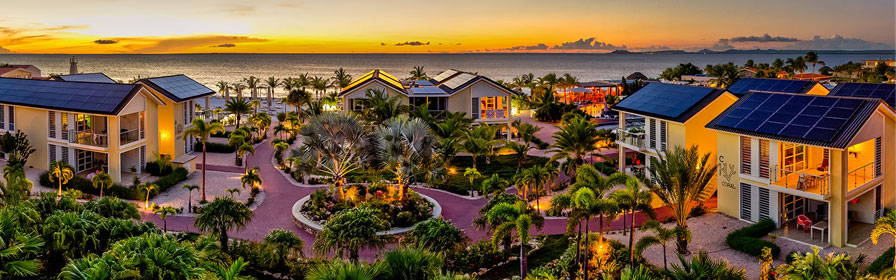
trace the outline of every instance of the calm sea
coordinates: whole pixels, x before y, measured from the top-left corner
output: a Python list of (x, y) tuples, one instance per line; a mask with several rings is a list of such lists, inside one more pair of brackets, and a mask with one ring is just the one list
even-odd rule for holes
[[(751, 58), (757, 63), (769, 63), (778, 58), (794, 57), (799, 54), (768, 53), (764, 54), (224, 54), (102, 55), (78, 55), (80, 72), (102, 72), (117, 80), (129, 80), (136, 77), (147, 77), (177, 74), (185, 74), (213, 88), (213, 83), (220, 80), (235, 82), (251, 75), (262, 78), (272, 76), (280, 78), (298, 75), (302, 73), (331, 77), (335, 69), (341, 67), (356, 77), (374, 68), (382, 69), (399, 77), (406, 77), (415, 64), (425, 66), (426, 72), (432, 76), (445, 69), (452, 68), (475, 72), (496, 79), (508, 80), (525, 73), (534, 73), (537, 77), (552, 72), (560, 74), (568, 72), (583, 81), (600, 80), (617, 80), (636, 71), (641, 72), (650, 77), (658, 76), (665, 68), (682, 63), (690, 62), (702, 67), (706, 65), (731, 62), (742, 64)], [(2, 54), (0, 58), (0, 63), (23, 64), (34, 64), (45, 74), (69, 73), (69, 55)], [(893, 53), (829, 54), (822, 53), (818, 57), (829, 65), (836, 65), (851, 61), (870, 59), (893, 58)]]

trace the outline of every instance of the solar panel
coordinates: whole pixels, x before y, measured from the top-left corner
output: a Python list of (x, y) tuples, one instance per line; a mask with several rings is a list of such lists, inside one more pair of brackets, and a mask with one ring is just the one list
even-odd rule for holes
[(892, 107), (896, 107), (896, 84), (885, 84), (863, 83), (845, 83), (839, 85), (832, 90), (829, 95), (834, 96), (865, 97), (863, 98), (878, 98), (883, 100)]
[(432, 78), (438, 83), (441, 83), (446, 79), (451, 76), (457, 73), (458, 73), (458, 71), (451, 69), (449, 69), (445, 71)]
[(184, 75), (175, 75), (166, 77), (152, 78), (146, 79), (149, 81), (170, 94), (180, 99), (188, 99), (216, 92)]
[(863, 100), (810, 95), (781, 94), (762, 92), (754, 92), (746, 97), (726, 114), (721, 117), (714, 125), (759, 133), (799, 138), (807, 140), (830, 141), (844, 128), (864, 104)]
[(82, 74), (62, 75), (58, 76), (61, 80), (65, 81), (78, 82), (86, 82), (109, 83), (117, 83), (107, 76), (101, 73), (85, 73), (87, 74)]
[(478, 76), (471, 74), (467, 73), (463, 73), (453, 77), (447, 81), (443, 82), (444, 85), (452, 89), (452, 90), (456, 89), (462, 85), (477, 77)]
[(672, 119), (677, 118), (685, 113), (689, 109), (698, 103), (713, 92), (714, 88), (675, 85), (656, 83), (651, 83), (635, 93), (619, 102), (616, 106), (618, 108), (627, 109), (656, 115)]
[(424, 87), (416, 87), (408, 88), (408, 89), (412, 94), (413, 95), (447, 95), (448, 93), (441, 89), (441, 88), (433, 86), (426, 86)]
[(742, 78), (730, 86), (727, 90), (734, 94), (742, 95), (750, 93), (752, 91), (764, 91), (790, 93), (802, 93), (806, 87), (813, 83), (812, 81), (789, 80), (751, 78)]
[(44, 108), (70, 110), (79, 112), (102, 113), (112, 114), (115, 110), (127, 97), (136, 86), (132, 84), (96, 83), (52, 81), (17, 79), (0, 79), (0, 103), (9, 103)]

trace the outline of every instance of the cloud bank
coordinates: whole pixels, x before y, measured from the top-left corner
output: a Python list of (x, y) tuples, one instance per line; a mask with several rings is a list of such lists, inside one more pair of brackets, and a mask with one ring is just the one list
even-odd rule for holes
[(744, 48), (771, 48), (789, 50), (883, 50), (895, 48), (892, 44), (873, 42), (857, 38), (847, 38), (840, 35), (835, 35), (829, 38), (823, 38), (817, 35), (811, 39), (805, 40), (794, 38), (777, 36), (773, 37), (768, 34), (760, 36), (744, 36), (720, 39), (710, 48), (714, 50), (722, 50)]
[(12, 53), (12, 51), (8, 49), (4, 48), (1, 45), (0, 47), (0, 54), (7, 54)]
[(405, 41), (407, 42), (400, 43), (396, 43), (395, 46), (419, 46), (430, 45), (430, 42), (425, 42), (425, 43), (418, 41)]
[(99, 40), (95, 40), (94, 43), (102, 45), (113, 44), (115, 44), (119, 42), (118, 40), (113, 40), (101, 39), (97, 39)]
[(223, 48), (231, 48), (237, 46), (234, 44), (230, 43), (226, 43), (224, 44), (220, 44), (216, 46), (212, 46), (214, 47)]
[[(746, 36), (734, 37), (726, 40), (733, 42), (795, 42), (800, 40), (796, 38), (783, 37), (779, 36), (773, 37), (767, 33), (761, 36)], [(724, 40), (726, 39), (721, 39)]]
[(551, 47), (544, 43), (540, 43), (533, 45), (516, 46), (502, 49), (498, 49), (498, 51), (534, 51), (557, 50), (612, 50), (627, 49), (626, 45), (617, 46), (606, 42), (598, 41), (594, 36), (589, 38), (581, 38), (575, 41), (565, 42)]

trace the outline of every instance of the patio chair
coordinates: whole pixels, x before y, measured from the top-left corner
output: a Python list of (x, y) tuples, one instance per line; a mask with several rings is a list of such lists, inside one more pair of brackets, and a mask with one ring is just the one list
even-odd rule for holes
[(812, 220), (810, 219), (805, 215), (801, 214), (802, 215), (798, 215), (797, 220), (797, 226), (796, 224), (797, 229), (798, 229), (802, 228), (804, 232), (809, 232), (810, 228), (813, 224)]
[(819, 171), (820, 171), (824, 172), (828, 170), (828, 164), (829, 166), (828, 159), (829, 158), (824, 158), (821, 164), (820, 164), (815, 168)]
[(797, 190), (806, 190), (809, 184), (808, 179), (805, 175), (806, 174), (799, 174), (799, 176), (797, 184)]

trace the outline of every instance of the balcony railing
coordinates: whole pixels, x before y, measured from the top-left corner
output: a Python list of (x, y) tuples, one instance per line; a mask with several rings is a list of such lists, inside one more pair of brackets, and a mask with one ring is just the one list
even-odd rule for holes
[(120, 133), (120, 145), (123, 145), (131, 143), (142, 139), (139, 129), (134, 129), (126, 131)]
[(507, 110), (503, 109), (497, 109), (495, 110), (481, 110), (481, 113), (480, 118), (483, 119), (503, 119), (507, 118)]
[(789, 170), (778, 167), (776, 164), (770, 167), (769, 178), (772, 184), (781, 187), (807, 192), (819, 194), (824, 196), (828, 196), (830, 181), (830, 177), (828, 171), (818, 171), (815, 169), (805, 169), (798, 171)]
[(645, 132), (633, 132), (621, 131), (617, 139), (622, 142), (626, 144), (640, 148), (645, 148)]
[(874, 180), (876, 177), (875, 167), (874, 162), (870, 162), (849, 172), (847, 178), (847, 182), (849, 190), (851, 190), (857, 187), (861, 186), (870, 181)]
[(100, 147), (104, 148), (108, 147), (108, 135), (106, 134), (95, 133), (91, 131), (82, 131), (68, 130), (68, 139), (70, 143)]

